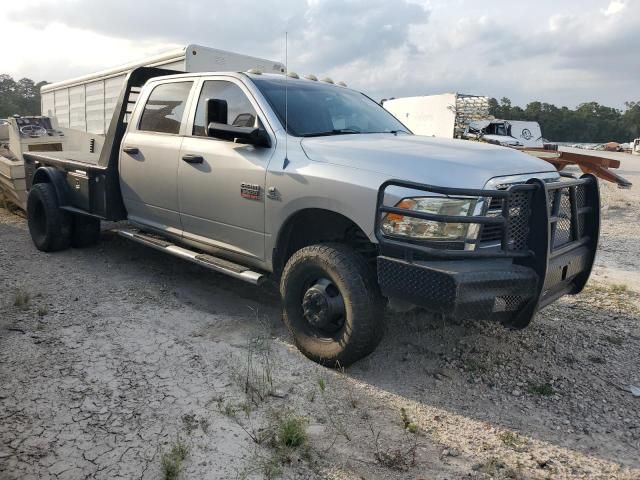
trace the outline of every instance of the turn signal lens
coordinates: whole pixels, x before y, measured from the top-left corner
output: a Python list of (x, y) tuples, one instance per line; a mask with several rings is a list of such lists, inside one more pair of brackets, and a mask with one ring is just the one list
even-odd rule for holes
[[(416, 205), (416, 201), (412, 199), (402, 199), (396, 206), (396, 208), (401, 208), (410, 210), (414, 209), (415, 205)], [(389, 221), (395, 222), (399, 222), (405, 219), (403, 215), (393, 213), (389, 213), (385, 218)]]

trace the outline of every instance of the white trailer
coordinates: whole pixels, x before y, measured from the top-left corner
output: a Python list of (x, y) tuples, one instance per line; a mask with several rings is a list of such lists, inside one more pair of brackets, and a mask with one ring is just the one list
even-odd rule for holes
[(470, 122), (490, 118), (489, 111), (489, 97), (454, 93), (444, 93), (446, 94), (397, 98), (383, 101), (383, 106), (410, 129), (414, 134), (447, 138), (460, 138)]
[(172, 70), (189, 72), (224, 71), (244, 71), (254, 68), (267, 73), (285, 73), (285, 66), (279, 62), (215, 49), (197, 45), (189, 45), (137, 62), (127, 64), (107, 70), (44, 86), (41, 90), (41, 107), (42, 115), (51, 118), (59, 128), (76, 130), (93, 134), (104, 135), (108, 129), (116, 103), (127, 74), (134, 69), (141, 66), (153, 66)]

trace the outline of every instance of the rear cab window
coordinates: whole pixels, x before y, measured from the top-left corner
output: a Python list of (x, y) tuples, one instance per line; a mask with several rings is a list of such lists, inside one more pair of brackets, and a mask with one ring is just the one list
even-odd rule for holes
[(189, 94), (193, 85), (193, 81), (186, 81), (184, 82), (174, 82), (157, 85), (152, 91), (146, 103), (138, 125), (138, 130), (143, 131), (179, 135), (181, 125), (184, 120)]

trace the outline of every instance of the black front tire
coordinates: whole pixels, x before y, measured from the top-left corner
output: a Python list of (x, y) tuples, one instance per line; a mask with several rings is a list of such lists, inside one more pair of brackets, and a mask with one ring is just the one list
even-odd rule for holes
[[(380, 292), (374, 269), (367, 262), (365, 258), (346, 245), (333, 243), (313, 245), (303, 248), (292, 255), (285, 267), (282, 275), (280, 288), (284, 309), (284, 321), (294, 338), (295, 344), (304, 355), (317, 363), (331, 367), (347, 366), (371, 353), (378, 345), (384, 334), (384, 319), (385, 301)], [(303, 300), (308, 289), (319, 278), (325, 279), (337, 288), (344, 306), (344, 314), (341, 320), (341, 325), (333, 331), (326, 332), (311, 325), (303, 309)]]
[(27, 203), (28, 226), (33, 243), (41, 251), (50, 252), (63, 250), (69, 247), (71, 242), (72, 222), (71, 215), (59, 208), (58, 200), (53, 185), (49, 183), (40, 183), (32, 186), (29, 192)]
[(72, 227), (72, 245), (76, 248), (83, 248), (95, 245), (100, 241), (100, 219), (83, 215), (76, 215), (73, 216)]

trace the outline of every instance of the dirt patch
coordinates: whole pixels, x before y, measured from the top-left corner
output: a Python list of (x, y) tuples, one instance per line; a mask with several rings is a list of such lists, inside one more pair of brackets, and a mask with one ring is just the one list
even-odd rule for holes
[[(389, 332), (377, 352), (343, 372), (321, 368), (297, 353), (282, 325), (276, 288), (251, 287), (105, 233), (99, 247), (48, 254), (37, 251), (30, 242), (24, 219), (0, 209), (0, 471), (2, 478), (170, 478), (175, 473), (182, 478), (320, 478), (343, 479), (378, 478), (638, 478), (640, 474), (640, 400), (628, 391), (629, 385), (640, 386), (640, 331), (637, 284), (619, 281), (625, 273), (637, 281), (640, 247), (629, 239), (640, 237), (632, 206), (604, 212), (602, 244), (596, 274), (585, 293), (564, 299), (542, 312), (528, 329), (513, 332), (487, 321), (452, 325), (418, 312), (387, 315)], [(616, 258), (616, 274), (604, 269)]]
[(619, 190), (615, 185), (604, 182), (600, 182), (602, 202), (602, 219), (600, 243), (596, 264), (595, 279), (605, 282), (626, 284), (630, 289), (640, 293), (640, 276), (638, 272), (640, 249), (640, 209), (640, 157), (629, 156), (629, 160), (622, 165), (625, 169), (620, 172), (623, 176), (634, 183), (630, 190)]

